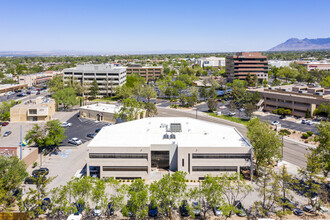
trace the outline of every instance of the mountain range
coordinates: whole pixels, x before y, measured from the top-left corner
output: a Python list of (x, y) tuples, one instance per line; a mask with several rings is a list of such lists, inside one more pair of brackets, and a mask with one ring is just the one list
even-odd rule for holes
[(330, 38), (325, 38), (307, 39), (309, 38), (301, 39), (295, 38), (291, 38), (286, 41), (270, 49), (269, 51), (293, 51), (312, 50), (325, 50), (330, 49)]

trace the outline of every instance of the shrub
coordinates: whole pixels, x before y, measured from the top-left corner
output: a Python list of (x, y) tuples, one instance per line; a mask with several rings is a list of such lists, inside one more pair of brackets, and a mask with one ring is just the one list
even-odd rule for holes
[(283, 135), (287, 136), (291, 134), (291, 132), (289, 130), (285, 129), (281, 129), (279, 132), (280, 135)]
[(309, 134), (305, 133), (303, 133), (301, 137), (303, 139), (307, 139), (311, 136)]
[(169, 107), (177, 109), (178, 108), (178, 104), (173, 104)]
[(314, 135), (313, 134), (313, 132), (309, 131), (305, 132), (310, 136)]
[(293, 131), (293, 134), (297, 133), (295, 132), (297, 131)]
[(32, 168), (38, 167), (37, 166), (37, 162), (34, 162)]

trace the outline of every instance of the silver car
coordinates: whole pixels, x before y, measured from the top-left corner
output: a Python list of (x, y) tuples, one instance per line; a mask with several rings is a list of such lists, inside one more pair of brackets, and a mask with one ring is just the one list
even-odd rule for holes
[(75, 145), (79, 145), (82, 144), (82, 141), (79, 139), (75, 137), (71, 139), (68, 141), (68, 142)]

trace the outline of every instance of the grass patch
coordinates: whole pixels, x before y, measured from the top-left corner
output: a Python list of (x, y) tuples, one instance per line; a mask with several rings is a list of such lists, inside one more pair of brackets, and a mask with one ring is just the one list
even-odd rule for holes
[(248, 125), (249, 121), (249, 120), (236, 117), (232, 116), (224, 115), (217, 116), (217, 113), (207, 113), (208, 115), (219, 118), (234, 122), (245, 125), (246, 126)]

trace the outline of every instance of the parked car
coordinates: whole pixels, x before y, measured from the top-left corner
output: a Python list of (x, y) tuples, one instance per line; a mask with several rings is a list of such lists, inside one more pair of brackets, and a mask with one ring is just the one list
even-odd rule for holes
[(41, 175), (45, 175), (43, 174), (48, 175), (49, 173), (49, 169), (47, 168), (41, 168), (39, 169), (33, 170), (32, 173), (33, 176)]
[(93, 216), (101, 216), (101, 207), (98, 203), (93, 211)]
[(306, 121), (309, 121), (305, 119), (304, 118), (301, 122), (301, 124), (306, 124)]
[(8, 122), (2, 122), (1, 124), (3, 127), (8, 125), (10, 123)]
[(182, 217), (186, 217), (189, 216), (189, 213), (187, 200), (183, 200), (180, 207), (180, 213)]
[(39, 91), (36, 90), (33, 90), (32, 89), (31, 94), (35, 94)]
[(10, 136), (9, 135), (13, 132), (10, 131), (6, 131), (3, 136), (4, 137)]
[(279, 121), (274, 121), (270, 123), (273, 125), (279, 125), (280, 124)]
[(230, 112), (229, 111), (228, 116), (233, 116), (237, 114), (234, 112)]
[(305, 122), (307, 123), (305, 124), (309, 125), (313, 125), (315, 123), (313, 121), (309, 120)]
[(64, 122), (60, 125), (63, 127), (71, 127), (72, 125), (72, 123)]
[(16, 96), (18, 97), (25, 97), (27, 95), (25, 93), (21, 93)]
[(156, 217), (158, 214), (158, 208), (155, 202), (153, 201), (151, 201), (148, 207), (148, 216), (151, 217)]
[(82, 214), (70, 214), (67, 219), (68, 220), (81, 220), (82, 218)]
[(96, 135), (96, 133), (89, 133), (88, 132), (87, 137), (92, 138), (94, 138)]
[(32, 93), (29, 91), (27, 91), (26, 94), (29, 95)]
[(82, 144), (82, 141), (79, 139), (75, 137), (70, 139), (69, 140), (68, 142), (75, 145), (79, 145)]
[(217, 205), (212, 208), (213, 210), (214, 215), (217, 216), (222, 216), (222, 212), (219, 205)]
[(46, 197), (48, 198), (44, 198), (40, 207), (45, 213), (46, 211), (47, 210), (49, 205), (51, 202), (50, 198)]
[(192, 201), (192, 206), (193, 212), (195, 216), (200, 216), (201, 212), (199, 205), (199, 203), (195, 201), (193, 203)]
[(236, 213), (237, 216), (244, 217), (246, 216), (246, 212), (244, 207), (243, 206), (240, 201), (235, 201), (234, 204), (235, 205), (237, 210)]
[(304, 213), (301, 209), (297, 208), (296, 207), (293, 211), (293, 214), (299, 216), (305, 215), (304, 214)]
[(303, 207), (303, 211), (308, 212), (313, 212), (313, 207), (310, 205), (306, 205)]
[(114, 211), (112, 203), (110, 203), (112, 202), (108, 203), (106, 213), (109, 217), (110, 216), (114, 215)]
[(101, 132), (99, 131), (103, 128), (99, 128), (95, 130), (95, 133)]

